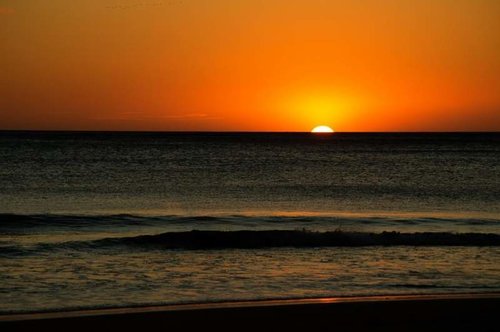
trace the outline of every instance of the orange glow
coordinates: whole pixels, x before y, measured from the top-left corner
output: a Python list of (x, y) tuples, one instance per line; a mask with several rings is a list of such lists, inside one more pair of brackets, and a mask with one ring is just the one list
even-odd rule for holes
[(500, 1), (430, 0), (355, 0), (351, 1), (331, 0), (274, 0), (266, 2), (221, 0), (201, 1), (138, 2), (134, 0), (80, 0), (68, 2), (60, 0), (22, 1), (6, 0), (0, 8), (0, 26), (4, 51), (0, 57), (0, 129), (141, 130), (307, 131), (319, 123), (333, 123), (337, 131), (461, 131), (500, 130), (500, 9)]

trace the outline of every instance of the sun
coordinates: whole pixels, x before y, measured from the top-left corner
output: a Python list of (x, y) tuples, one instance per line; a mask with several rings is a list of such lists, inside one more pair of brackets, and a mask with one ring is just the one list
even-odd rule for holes
[(317, 126), (311, 130), (311, 133), (332, 133), (335, 131), (329, 127), (324, 125), (319, 125), (321, 126)]

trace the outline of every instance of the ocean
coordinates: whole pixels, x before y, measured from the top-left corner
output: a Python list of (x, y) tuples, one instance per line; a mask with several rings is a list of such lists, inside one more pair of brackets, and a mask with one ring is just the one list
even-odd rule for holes
[(0, 131), (0, 313), (68, 310), (73, 309), (260, 299), (304, 298), (334, 296), (500, 292), (500, 133), (338, 133), (327, 135), (304, 133), (164, 133), (96, 132), (24, 132)]

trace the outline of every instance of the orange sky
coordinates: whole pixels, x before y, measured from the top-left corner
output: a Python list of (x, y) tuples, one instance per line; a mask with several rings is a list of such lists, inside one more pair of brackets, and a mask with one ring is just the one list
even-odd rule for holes
[(0, 0), (0, 129), (137, 130), (199, 130), (308, 131), (316, 125), (326, 124), (338, 131), (500, 131), (500, 1), (496, 0), (241, 0), (56, 0), (18, 1)]

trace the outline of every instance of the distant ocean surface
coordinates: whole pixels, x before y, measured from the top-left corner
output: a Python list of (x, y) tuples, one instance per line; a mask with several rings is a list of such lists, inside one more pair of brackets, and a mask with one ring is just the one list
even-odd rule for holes
[(108, 133), (62, 132), (0, 132), (0, 312), (17, 312), (234, 300), (356, 295), (485, 292), (500, 291), (500, 133), (336, 133), (332, 135), (315, 135), (307, 133)]

